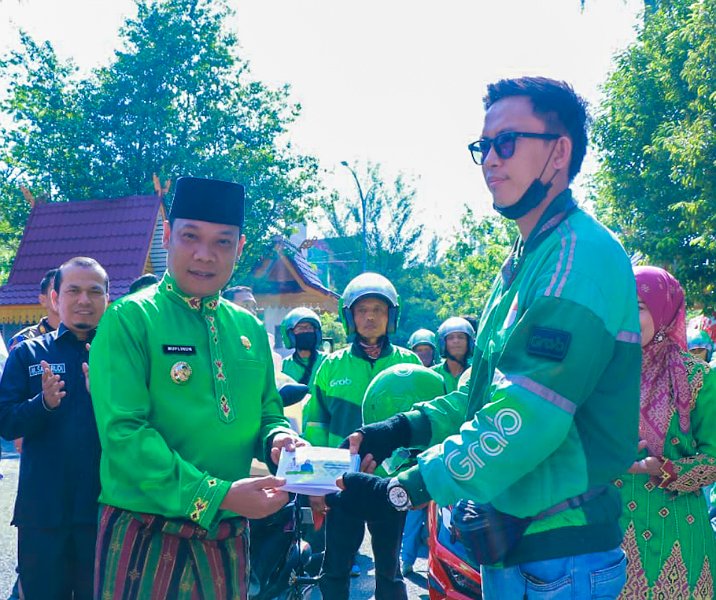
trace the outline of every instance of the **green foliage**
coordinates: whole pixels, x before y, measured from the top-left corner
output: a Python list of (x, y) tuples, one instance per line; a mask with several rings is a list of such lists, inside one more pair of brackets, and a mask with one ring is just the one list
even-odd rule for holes
[[(496, 217), (477, 219), (469, 208), (462, 219), (460, 228), (444, 255), (438, 260), (438, 240), (434, 237), (427, 245), (427, 250), (420, 254), (422, 228), (411, 226), (414, 191), (399, 178), (391, 188), (381, 179), (379, 166), (367, 165), (365, 178), (369, 183), (365, 193), (368, 237), (368, 269), (377, 271), (392, 280), (401, 297), (401, 312), (399, 328), (393, 337), (397, 344), (405, 344), (411, 333), (421, 327), (436, 331), (440, 323), (449, 316), (479, 316), (488, 297), (494, 280), (518, 232), (515, 224)], [(360, 206), (358, 199), (340, 204), (335, 195), (327, 210), (327, 216), (335, 234), (349, 238), (354, 247), (351, 256), (356, 259), (337, 286), (339, 293), (351, 278), (360, 272)]]
[[(417, 255), (417, 244), (423, 234), (423, 226), (412, 222), (415, 196), (415, 189), (401, 174), (390, 184), (384, 181), (380, 166), (369, 163), (357, 177), (365, 204), (367, 260), (365, 270), (378, 272), (389, 278), (391, 274), (415, 262)], [(351, 196), (347, 199), (340, 198), (334, 193), (323, 209), (334, 236), (354, 239), (353, 266), (344, 276), (345, 281), (335, 281), (336, 285), (340, 290), (355, 276), (362, 271), (362, 204), (358, 194)]]
[(323, 312), (320, 316), (323, 338), (332, 338), (334, 343), (334, 350), (337, 350), (345, 346), (347, 342), (344, 328), (337, 313)]
[(301, 109), (289, 100), (289, 88), (272, 89), (252, 79), (246, 63), (238, 56), (238, 39), (223, 26), (231, 12), (224, 0), (137, 0), (137, 18), (127, 20), (120, 33), (122, 46), (108, 65), (95, 70), (82, 80), (73, 64), (60, 61), (49, 43), (39, 44), (23, 33), (20, 46), (0, 64), (7, 91), (1, 107), (14, 121), (0, 136), (0, 161), (11, 170), (13, 178), (55, 200), (78, 200), (153, 193), (152, 175), (156, 173), (163, 182), (186, 174), (240, 181), (247, 186), (247, 245), (239, 276), (251, 267), (271, 235), (285, 232), (291, 223), (298, 222), (313, 208), (320, 193), (316, 160), (298, 154), (282, 139)]
[[(401, 174), (390, 184), (382, 178), (380, 165), (368, 164), (357, 175), (365, 201), (367, 254), (366, 266), (368, 271), (375, 271), (387, 277), (396, 288), (401, 298), (401, 312), (399, 328), (393, 338), (396, 343), (403, 345), (414, 330), (423, 327), (436, 327), (437, 296), (426, 282), (427, 275), (435, 267), (437, 239), (429, 243), (425, 260), (420, 255), (423, 227), (412, 222), (416, 189)], [(362, 206), (358, 193), (347, 200), (334, 194), (324, 210), (331, 228), (330, 234), (344, 238), (349, 250), (340, 257), (347, 260), (345, 269), (333, 271), (335, 288), (340, 294), (349, 281), (362, 271)]]
[(437, 315), (441, 321), (450, 316), (474, 316), (479, 319), (485, 304), (489, 297), (493, 283), (518, 233), (516, 226), (513, 222), (494, 216), (476, 219), (472, 210), (467, 208), (454, 242), (448, 249), (440, 264), (439, 273), (429, 275), (428, 282), (438, 296), (438, 306)]
[(716, 260), (716, 98), (716, 0), (668, 0), (652, 4), (636, 42), (621, 55), (605, 86), (606, 97), (595, 124), (595, 136), (603, 164), (595, 179), (595, 198), (598, 215), (620, 234), (628, 250), (643, 252), (648, 262), (661, 265), (673, 272), (685, 287), (690, 302), (710, 309), (716, 305)]
[(426, 328), (435, 332), (441, 321), (439, 314), (441, 310), (441, 305), (438, 293), (431, 282), (439, 268), (429, 263), (419, 263), (415, 262), (397, 274), (393, 281), (401, 295), (401, 311), (399, 327), (394, 337), (397, 344), (406, 345), (409, 337), (417, 329)]
[(30, 205), (23, 197), (20, 188), (15, 182), (10, 169), (0, 164), (0, 197), (2, 201), (0, 205), (0, 285), (6, 283), (14, 257), (21, 239), (23, 227), (29, 213)]

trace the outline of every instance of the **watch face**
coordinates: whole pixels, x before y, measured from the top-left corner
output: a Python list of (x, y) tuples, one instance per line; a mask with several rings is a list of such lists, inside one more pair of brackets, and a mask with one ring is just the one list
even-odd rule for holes
[(389, 500), (394, 507), (399, 508), (404, 507), (408, 505), (409, 500), (407, 492), (403, 487), (399, 486), (395, 486), (390, 488), (388, 494)]

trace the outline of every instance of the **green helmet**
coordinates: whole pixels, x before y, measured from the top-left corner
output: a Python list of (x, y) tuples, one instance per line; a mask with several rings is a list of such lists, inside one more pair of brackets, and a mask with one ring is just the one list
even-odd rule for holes
[(380, 372), (372, 381), (365, 392), (362, 405), (363, 424), (368, 424), (384, 420), (401, 412), (409, 411), (415, 403), (430, 400), (446, 393), (444, 380), (437, 372), (418, 364), (407, 363), (394, 365)]
[(339, 313), (347, 335), (356, 334), (355, 322), (351, 310), (354, 304), (363, 298), (372, 297), (378, 298), (389, 304), (387, 333), (394, 333), (397, 328), (400, 306), (400, 300), (396, 290), (390, 281), (382, 275), (370, 272), (366, 272), (352, 279), (346, 287), (339, 302)]
[(468, 341), (467, 356), (471, 357), (475, 346), (475, 332), (472, 326), (466, 319), (459, 317), (450, 317), (443, 322), (438, 329), (439, 352), (441, 357), (445, 358), (447, 354), (446, 341), (447, 336), (452, 333), (463, 333), (467, 335)]
[(414, 350), (415, 346), (423, 344), (431, 346), (435, 351), (437, 349), (436, 338), (435, 334), (431, 331), (427, 329), (418, 329), (410, 335), (407, 345), (410, 350)]
[(294, 348), (296, 341), (294, 331), (295, 326), (304, 321), (311, 323), (316, 329), (316, 349), (320, 348), (322, 343), (322, 332), (320, 318), (314, 311), (304, 307), (297, 307), (286, 314), (281, 323), (281, 334), (283, 342), (285, 348), (290, 349)]

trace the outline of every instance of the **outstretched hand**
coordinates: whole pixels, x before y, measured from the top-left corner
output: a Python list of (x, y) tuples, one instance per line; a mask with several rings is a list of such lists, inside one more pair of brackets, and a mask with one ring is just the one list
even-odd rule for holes
[[(360, 431), (356, 431), (343, 440), (339, 447), (349, 449), (350, 454), (360, 454), (360, 449), (364, 436)], [(367, 453), (362, 457), (359, 470), (361, 472), (372, 474), (377, 469), (378, 464), (371, 453)]]
[(399, 414), (386, 420), (364, 426), (350, 435), (342, 442), (341, 447), (350, 449), (351, 454), (359, 454), (363, 460), (361, 470), (371, 473), (375, 467), (389, 457), (397, 449), (401, 447), (409, 447), (411, 434), (409, 421), (403, 414)]
[(222, 508), (251, 519), (263, 518), (275, 513), (289, 501), (288, 492), (276, 489), (286, 484), (285, 479), (272, 476), (255, 478), (245, 478), (233, 482), (221, 505)]
[(296, 447), (306, 446), (309, 445), (307, 441), (301, 438), (296, 434), (292, 435), (287, 433), (278, 433), (272, 438), (271, 459), (274, 464), (278, 465), (282, 447), (285, 448), (287, 452), (294, 452)]
[(50, 366), (46, 361), (42, 360), (40, 364), (43, 370), (42, 379), (42, 387), (43, 401), (47, 408), (52, 410), (58, 407), (66, 394), (64, 390), (65, 383), (58, 374), (53, 373)]
[(390, 480), (365, 473), (346, 473), (335, 482), (342, 491), (328, 495), (325, 500), (330, 509), (337, 507), (355, 517), (368, 521), (377, 521), (386, 520), (398, 512), (388, 500), (387, 488)]
[[(85, 383), (88, 394), (90, 391), (89, 367), (87, 362), (82, 362), (82, 369), (85, 379)], [(88, 354), (90, 350), (90, 344), (86, 342), (85, 346)]]

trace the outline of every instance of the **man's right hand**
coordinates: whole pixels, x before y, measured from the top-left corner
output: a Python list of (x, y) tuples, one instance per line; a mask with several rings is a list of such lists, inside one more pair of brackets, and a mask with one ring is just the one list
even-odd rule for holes
[(270, 476), (266, 477), (241, 479), (233, 482), (221, 505), (221, 508), (251, 519), (263, 518), (275, 513), (289, 501), (288, 492), (275, 489), (286, 484), (286, 479)]
[(42, 360), (40, 364), (43, 370), (42, 379), (42, 384), (43, 402), (48, 409), (54, 409), (58, 407), (66, 393), (63, 389), (65, 384), (61, 379), (59, 375), (52, 373), (50, 366), (46, 361)]
[(411, 434), (409, 421), (404, 415), (400, 414), (383, 421), (364, 426), (352, 434), (340, 446), (349, 448), (351, 453), (358, 453), (362, 458), (362, 470), (369, 472), (368, 468), (372, 462), (380, 464), (397, 449), (403, 447), (410, 447), (410, 438)]

